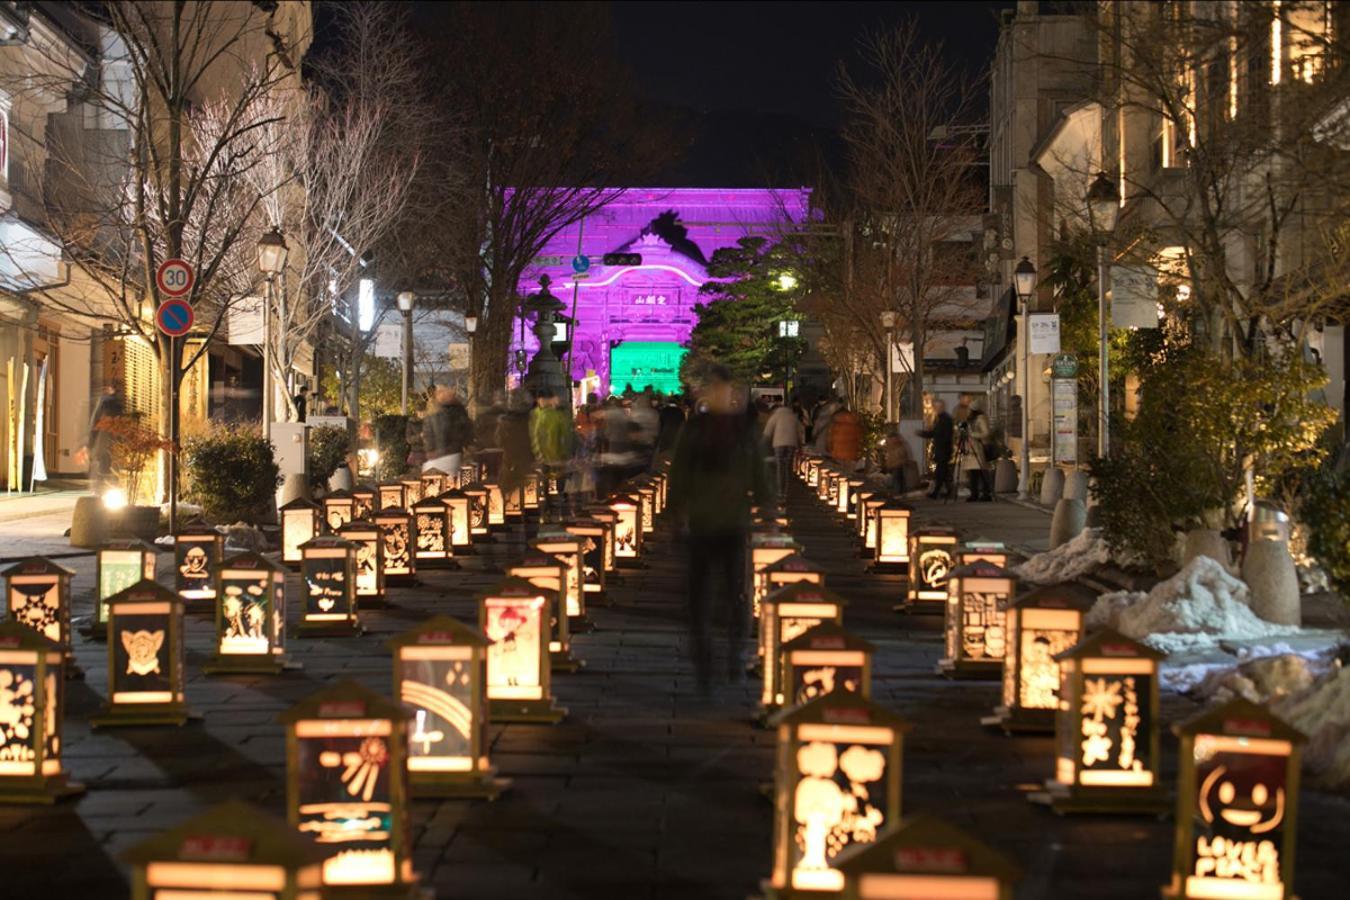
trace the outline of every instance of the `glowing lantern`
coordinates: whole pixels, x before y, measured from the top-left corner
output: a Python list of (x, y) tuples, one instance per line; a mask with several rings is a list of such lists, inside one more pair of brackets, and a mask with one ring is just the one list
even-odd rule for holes
[(797, 554), (804, 548), (789, 535), (776, 531), (752, 530), (749, 535), (749, 551), (747, 555), (748, 578), (746, 582), (751, 592), (751, 609), (753, 617), (758, 618), (763, 597), (769, 592), (768, 580), (765, 570), (771, 565), (787, 557)]
[(1066, 583), (1042, 587), (1026, 593), (1009, 604), (1004, 617), (1007, 636), (1002, 683), (1002, 703), (984, 723), (1001, 726), (1007, 732), (1053, 732), (1055, 714), (1059, 707), (1060, 670), (1055, 656), (1077, 644), (1082, 637), (1084, 615), (1097, 597), (1092, 592), (1075, 584)]
[(32, 630), (61, 647), (73, 666), (70, 616), (71, 612), (70, 585), (74, 572), (43, 557), (33, 557), (17, 563), (4, 570), (9, 620)]
[(94, 727), (122, 725), (182, 725), (192, 717), (185, 700), (185, 645), (183, 637), (183, 603), (176, 593), (151, 581), (142, 581), (108, 598), (108, 701), (100, 714), (90, 720)]
[(591, 627), (586, 617), (584, 582), (584, 563), (582, 557), (584, 542), (577, 536), (567, 531), (548, 530), (540, 532), (533, 545), (536, 550), (555, 557), (562, 561), (566, 568), (563, 590), (566, 614), (570, 621), (569, 628), (574, 633)]
[(468, 500), (468, 523), (470, 540), (488, 535), (490, 530), (488, 519), (488, 491), (485, 485), (477, 481), (463, 485), (460, 490)]
[(593, 519), (586, 518), (572, 521), (564, 526), (566, 531), (577, 538), (581, 543), (582, 589), (584, 597), (583, 608), (589, 603), (603, 599), (606, 587), (607, 554), (610, 543), (608, 536), (609, 528), (606, 524)]
[(219, 591), (220, 566), (223, 558), (224, 536), (213, 527), (206, 524), (192, 524), (180, 528), (174, 539), (175, 588), (178, 594), (184, 601), (214, 601)]
[(911, 508), (896, 500), (889, 500), (878, 508), (877, 535), (875, 561), (872, 567), (874, 571), (892, 571), (908, 565), (910, 560), (909, 548)]
[(651, 477), (657, 489), (656, 500), (657, 498), (657, 510), (658, 514), (664, 511), (668, 503), (668, 495), (669, 477), (667, 472), (662, 471), (653, 473)]
[(440, 469), (433, 468), (422, 471), (420, 475), (421, 486), (419, 495), (424, 499), (436, 496), (453, 486), (449, 475)]
[(643, 541), (641, 523), (641, 500), (632, 495), (620, 494), (611, 499), (609, 506), (618, 517), (615, 532), (615, 553), (618, 566), (634, 565), (641, 554)]
[(284, 823), (244, 802), (233, 799), (136, 845), (121, 858), (132, 866), (132, 900), (236, 898), (251, 900), (298, 900), (321, 897), (323, 849)]
[(322, 500), (323, 518), (326, 530), (330, 532), (336, 532), (344, 525), (354, 520), (355, 516), (355, 501), (350, 491), (344, 490), (337, 490), (326, 495)]
[(471, 484), (480, 480), (482, 476), (480, 464), (474, 462), (466, 462), (461, 465), (459, 470), (457, 486), (462, 489), (465, 485)]
[(525, 513), (537, 512), (539, 508), (541, 478), (535, 471), (525, 474), (521, 489), (522, 493), (522, 508)]
[(489, 763), (486, 725), (488, 716), (486, 688), (486, 655), (491, 641), (477, 630), (447, 616), (436, 616), (387, 642), (394, 653), (394, 692), (413, 715), (408, 741), (408, 768), (410, 785), (415, 796), (496, 798), (506, 783), (494, 778), (495, 770)]
[(407, 811), (407, 710), (355, 682), (347, 679), (308, 697), (278, 717), (286, 727), (288, 821), (303, 835), (312, 837), (330, 854), (323, 864), (322, 877), (325, 886), (362, 887), (368, 897), (381, 887), (386, 892), (415, 885)]
[(1004, 855), (993, 850), (956, 827), (933, 816), (919, 815), (906, 818), (889, 829), (873, 843), (856, 845), (840, 854), (835, 861), (845, 880), (843, 896), (847, 900), (896, 900), (900, 898), (940, 898), (944, 900), (1013, 900), (1013, 884), (1021, 878), (1021, 870)]
[(524, 515), (524, 485), (518, 485), (504, 492), (504, 514), (507, 521), (513, 522), (522, 519)]
[(600, 524), (604, 529), (604, 541), (603, 560), (606, 573), (612, 573), (616, 571), (616, 549), (615, 534), (619, 519), (618, 515), (610, 507), (603, 505), (591, 505), (585, 508), (585, 514), (590, 519)]
[(780, 588), (802, 582), (823, 585), (825, 581), (825, 571), (799, 554), (793, 554), (782, 558), (764, 568), (763, 573), (766, 585), (766, 595)]
[(783, 663), (782, 693), (785, 705), (799, 705), (837, 690), (857, 693), (870, 699), (871, 663), (875, 648), (871, 643), (847, 631), (835, 621), (825, 621), (783, 644), (781, 652)]
[(97, 569), (98, 601), (95, 608), (95, 620), (90, 626), (89, 637), (101, 641), (106, 638), (107, 602), (113, 595), (143, 580), (154, 581), (156, 576), (157, 552), (153, 546), (141, 540), (113, 540), (100, 547), (97, 554)]
[(453, 557), (450, 532), (451, 506), (439, 496), (432, 496), (421, 500), (412, 507), (411, 511), (415, 520), (416, 536), (415, 558), (419, 566), (434, 567)]
[(401, 481), (381, 482), (377, 487), (378, 510), (391, 509), (402, 509), (405, 505), (405, 487)]
[(417, 475), (409, 475), (399, 480), (403, 487), (404, 508), (410, 507), (424, 497), (422, 489), (423, 485), (421, 478)]
[(878, 493), (872, 495), (865, 500), (861, 502), (860, 534), (863, 544), (863, 548), (860, 554), (863, 558), (875, 558), (880, 510), (889, 501), (886, 497)]
[(947, 581), (948, 598), (945, 608), (944, 634), (945, 656), (938, 664), (937, 673), (960, 678), (987, 678), (996, 680), (1000, 677), (1007, 644), (1006, 609), (1015, 590), (1016, 578), (1007, 570), (988, 562), (977, 562), (951, 569)]
[(641, 508), (641, 531), (644, 536), (654, 533), (655, 528), (656, 502), (656, 489), (648, 480), (644, 479), (633, 484), (633, 489), (639, 500)]
[(383, 603), (385, 591), (383, 556), (383, 535), (380, 529), (371, 522), (364, 520), (355, 520), (339, 530), (339, 536), (355, 545), (355, 588), (358, 607), (365, 601), (372, 604)]
[(842, 623), (844, 598), (817, 583), (801, 582), (771, 592), (763, 602), (761, 619), (764, 651), (763, 682), (761, 705), (769, 710), (783, 705), (786, 697), (784, 660), (782, 652), (785, 645), (819, 625), (828, 621), (838, 625)]
[(217, 604), (217, 635), (216, 658), (203, 669), (209, 673), (255, 672), (276, 674), (286, 668), (299, 668), (299, 664), (288, 663), (285, 657), (285, 570), (257, 552), (244, 552), (226, 559), (222, 565), (222, 592)]
[(851, 488), (849, 519), (854, 523), (850, 526), (853, 530), (856, 537), (862, 542), (865, 535), (866, 522), (865, 517), (865, 501), (877, 495), (877, 492), (867, 487), (865, 481)]
[(806, 457), (806, 480), (809, 487), (818, 488), (823, 461), (820, 457)]
[(417, 538), (414, 517), (403, 509), (381, 509), (372, 516), (373, 524), (380, 530), (382, 539), (382, 556), (386, 582), (410, 583), (415, 581), (416, 561), (414, 554)]
[(864, 479), (857, 477), (847, 477), (841, 495), (846, 491), (845, 495), (841, 497), (839, 512), (845, 515), (848, 520), (855, 520), (857, 516), (857, 510), (858, 496), (866, 483)]
[(829, 465), (822, 465), (819, 471), (815, 486), (818, 499), (828, 503), (831, 495), (831, 483), (835, 475), (835, 471)]
[(377, 509), (377, 494), (375, 489), (364, 486), (357, 486), (350, 491), (353, 501), (353, 521), (360, 521), (368, 519)]
[(301, 583), (304, 594), (304, 603), (299, 632), (305, 635), (355, 635), (361, 632), (357, 611), (356, 584), (356, 560), (358, 549), (357, 544), (337, 536), (319, 536), (302, 545)]
[(901, 717), (857, 694), (838, 691), (780, 713), (771, 723), (777, 730), (776, 793), (771, 885), (778, 897), (805, 897), (840, 891), (844, 886), (844, 874), (834, 866), (837, 855), (850, 846), (870, 843), (900, 818), (903, 733), (910, 727)]
[(956, 567), (956, 555), (959, 538), (953, 529), (931, 526), (916, 529), (910, 536), (909, 570), (905, 608), (913, 610), (918, 604), (927, 604), (927, 608), (934, 612), (943, 612), (947, 599), (947, 578), (951, 570)]
[(301, 558), (300, 545), (324, 532), (322, 509), (316, 504), (304, 498), (295, 498), (280, 508), (280, 521), (282, 536), (282, 562), (295, 568), (300, 562)]
[(1033, 794), (1030, 799), (1050, 803), (1057, 812), (1163, 812), (1166, 807), (1165, 793), (1160, 786), (1159, 705), (1158, 664), (1165, 655), (1108, 629), (1088, 638), (1056, 656), (1061, 675), (1060, 700), (1056, 723), (1057, 758), (1054, 778), (1047, 780), (1045, 794)]
[(1301, 746), (1307, 737), (1257, 704), (1238, 698), (1173, 727), (1180, 740), (1174, 861), (1171, 884), (1163, 889), (1163, 897), (1232, 900), (1289, 900), (1292, 896), (1299, 788)]
[(568, 575), (568, 566), (565, 561), (553, 555), (535, 551), (526, 554), (521, 560), (507, 569), (507, 576), (523, 579), (536, 588), (546, 591), (550, 604), (546, 611), (546, 628), (544, 632), (547, 650), (552, 668), (562, 671), (575, 672), (581, 665), (571, 654), (569, 617), (565, 613), (565, 586)]
[(487, 692), (490, 720), (496, 722), (533, 722), (556, 723), (566, 715), (567, 710), (557, 707), (551, 694), (548, 641), (551, 598), (548, 591), (517, 577), (508, 577), (479, 598), (479, 628), (492, 643), (487, 650)]
[(1010, 555), (1001, 542), (976, 541), (969, 541), (957, 553), (957, 565), (966, 565), (977, 562), (987, 562), (1000, 567), (1006, 568), (1010, 559)]
[(452, 489), (442, 493), (438, 499), (446, 506), (448, 527), (447, 536), (449, 543), (449, 556), (473, 554), (470, 526), (471, 520), (471, 505), (469, 497), (460, 489)]
[(0, 803), (52, 803), (60, 798), (84, 792), (84, 785), (69, 781), (60, 761), (63, 748), (64, 670), (65, 648), (20, 620), (0, 622), (0, 740)]
[(505, 495), (500, 485), (493, 482), (488, 482), (483, 485), (487, 491), (488, 525), (490, 529), (500, 529), (506, 524), (505, 507)]

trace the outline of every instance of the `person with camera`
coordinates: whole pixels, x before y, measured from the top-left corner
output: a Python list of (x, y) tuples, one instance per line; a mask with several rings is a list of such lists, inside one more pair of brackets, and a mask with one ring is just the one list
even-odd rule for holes
[(980, 410), (978, 401), (962, 396), (962, 405), (967, 407), (967, 415), (957, 424), (957, 451), (958, 469), (967, 475), (969, 487), (967, 502), (992, 501), (992, 488), (987, 467), (986, 447), (992, 436), (992, 429), (987, 416)]

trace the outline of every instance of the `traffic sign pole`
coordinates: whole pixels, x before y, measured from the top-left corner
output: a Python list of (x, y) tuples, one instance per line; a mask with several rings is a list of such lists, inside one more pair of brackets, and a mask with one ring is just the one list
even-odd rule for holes
[(178, 399), (181, 364), (181, 349), (180, 338), (188, 333), (192, 327), (194, 319), (193, 306), (184, 298), (190, 296), (195, 283), (195, 271), (190, 263), (177, 257), (162, 261), (156, 271), (156, 283), (160, 296), (168, 298), (161, 303), (156, 312), (156, 326), (163, 335), (167, 354), (165, 369), (168, 373), (169, 463), (168, 467), (169, 529), (171, 534), (177, 534), (178, 466), (178, 446), (180, 434), (180, 412)]

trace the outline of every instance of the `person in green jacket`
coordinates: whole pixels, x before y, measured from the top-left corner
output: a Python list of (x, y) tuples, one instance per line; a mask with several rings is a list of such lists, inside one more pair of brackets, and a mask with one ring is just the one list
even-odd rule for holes
[(547, 497), (557, 496), (559, 508), (565, 503), (564, 490), (568, 469), (571, 462), (573, 433), (569, 417), (560, 409), (557, 394), (549, 388), (544, 388), (536, 393), (536, 407), (531, 411), (528, 424), (531, 448), (545, 478), (553, 484), (555, 490), (546, 492), (546, 496), (542, 497), (544, 518), (551, 520), (550, 510), (552, 505), (547, 502)]

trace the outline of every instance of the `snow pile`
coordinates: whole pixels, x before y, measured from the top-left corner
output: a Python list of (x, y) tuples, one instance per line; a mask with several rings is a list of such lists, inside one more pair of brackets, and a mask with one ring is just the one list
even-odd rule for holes
[(1024, 581), (1034, 584), (1048, 584), (1072, 580), (1110, 562), (1111, 558), (1109, 547), (1101, 535), (1101, 529), (1085, 529), (1070, 541), (1054, 549), (1033, 556), (1024, 563), (1012, 569), (1013, 573)]
[(226, 544), (226, 549), (235, 550), (256, 551), (261, 552), (266, 550), (268, 546), (268, 540), (261, 530), (240, 520), (232, 525), (216, 528), (225, 534)]
[(1115, 592), (1101, 596), (1088, 614), (1086, 624), (1089, 629), (1109, 627), (1169, 654), (1214, 645), (1219, 638), (1243, 640), (1294, 634), (1300, 630), (1296, 627), (1272, 624), (1260, 619), (1248, 606), (1248, 589), (1245, 583), (1230, 574), (1215, 560), (1201, 556), (1193, 560), (1175, 576), (1157, 585), (1149, 592)]

